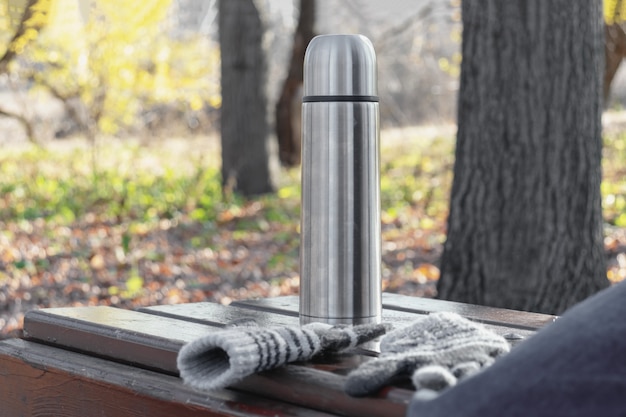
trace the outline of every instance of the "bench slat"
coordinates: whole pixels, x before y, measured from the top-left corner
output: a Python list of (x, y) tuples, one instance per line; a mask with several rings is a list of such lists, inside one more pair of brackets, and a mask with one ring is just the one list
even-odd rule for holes
[(36, 340), (50, 344), (109, 358), (122, 362), (138, 364), (146, 368), (177, 375), (175, 360), (177, 353), (185, 342), (190, 341), (210, 331), (210, 326), (161, 317), (157, 321), (153, 316), (133, 311), (103, 306), (93, 307), (55, 308), (32, 311), (26, 314), (24, 325), (24, 337), (31, 340)]
[[(487, 328), (502, 336), (506, 336), (513, 347), (533, 334), (537, 330), (530, 324), (523, 325), (519, 324), (513, 325), (507, 323), (509, 316), (504, 315), (500, 321), (497, 315), (492, 313), (489, 317), (482, 313), (480, 306), (469, 306), (478, 308), (460, 309), (437, 307), (436, 304), (441, 300), (432, 300), (434, 305), (426, 305), (430, 308), (407, 308), (396, 305), (383, 303), (383, 322), (390, 322), (396, 327), (409, 324), (419, 316), (438, 311), (452, 311), (458, 313), (464, 317), (483, 323)], [(293, 314), (298, 312), (298, 296), (284, 296), (277, 299), (265, 299), (237, 301), (231, 305), (241, 308), (246, 308), (253, 311), (281, 313), (286, 310)], [(180, 317), (184, 317), (184, 307), (180, 307), (178, 313)], [(544, 318), (546, 322), (551, 321), (553, 316), (549, 316), (550, 320)], [(388, 298), (386, 294), (383, 294), (383, 301)], [(519, 312), (509, 310), (512, 315)], [(169, 305), (162, 310), (169, 309)], [(509, 337), (514, 334), (513, 338)]]
[(142, 417), (146, 416), (157, 417), (217, 416), (240, 417), (249, 416), (288, 415), (303, 417), (325, 417), (334, 415), (233, 390), (219, 390), (209, 393), (196, 391), (184, 385), (179, 378), (92, 357), (73, 352), (23, 340), (14, 339), (0, 342), (0, 415), (21, 416), (37, 416), (41, 415), (94, 417), (107, 416)]
[[(399, 313), (404, 312), (416, 314), (425, 314), (444, 311), (454, 312), (460, 315), (483, 323), (525, 330), (536, 330), (554, 321), (557, 316), (537, 313), (503, 309), (434, 299), (415, 297), (384, 292), (382, 298), (384, 314), (390, 317), (402, 317)], [(298, 296), (283, 296), (273, 298), (237, 301), (233, 302), (234, 306), (242, 307), (264, 311), (298, 315), (299, 301)]]
[[(144, 313), (107, 307), (54, 308), (30, 312), (26, 316), (24, 326), (25, 335), (31, 340), (38, 340), (43, 342), (174, 375), (177, 375), (176, 362), (177, 352), (184, 343), (218, 328), (219, 321), (230, 321), (231, 316), (224, 312), (235, 308), (211, 303), (211, 307), (203, 306), (202, 310), (212, 310), (208, 313), (213, 319), (213, 326)], [(234, 388), (273, 399), (285, 401), (323, 411), (351, 416), (403, 416), (406, 408), (413, 391), (393, 387), (383, 392), (380, 398), (355, 399), (346, 395), (341, 387), (346, 379), (342, 374), (356, 365), (341, 363), (341, 356), (334, 359), (337, 363), (311, 363), (304, 366), (292, 365), (248, 377)], [(368, 359), (359, 355), (345, 355), (349, 361)], [(293, 317), (283, 317), (291, 321), (298, 320)]]
[(416, 297), (390, 293), (383, 293), (383, 304), (384, 308), (400, 311), (421, 312), (436, 312), (447, 311), (454, 312), (464, 317), (476, 320), (483, 323), (504, 326), (512, 328), (531, 330), (537, 330), (555, 321), (557, 317), (552, 315), (475, 305), (436, 299)]
[(149, 314), (172, 318), (185, 321), (221, 327), (243, 318), (249, 318), (254, 320), (259, 326), (263, 327), (284, 325), (289, 326), (298, 325), (299, 320), (297, 315), (285, 314), (279, 311), (265, 311), (261, 309), (251, 309), (243, 308), (231, 305), (225, 306), (209, 302), (200, 302), (196, 303), (165, 305), (139, 308), (138, 311)]

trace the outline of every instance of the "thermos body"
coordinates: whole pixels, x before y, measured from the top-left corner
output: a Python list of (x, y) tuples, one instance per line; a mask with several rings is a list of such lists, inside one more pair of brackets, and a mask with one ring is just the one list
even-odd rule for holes
[(319, 321), (331, 323), (364, 323), (381, 321), (381, 259), (379, 141), (379, 109), (376, 86), (376, 64), (372, 45), (366, 38), (356, 35), (330, 35), (315, 38), (307, 49), (302, 120), (302, 183), (300, 281), (300, 312), (301, 322)]

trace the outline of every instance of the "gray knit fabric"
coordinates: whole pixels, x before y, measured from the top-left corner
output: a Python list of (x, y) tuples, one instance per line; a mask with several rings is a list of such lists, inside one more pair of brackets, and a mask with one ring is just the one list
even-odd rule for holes
[(319, 323), (314, 323), (301, 327), (278, 327), (266, 328), (252, 327), (247, 323), (243, 326), (239, 326), (213, 332), (183, 346), (178, 355), (177, 366), (185, 383), (196, 388), (207, 390), (214, 390), (231, 385), (254, 373), (275, 368), (290, 362), (307, 360), (318, 354), (326, 352), (334, 352), (350, 348), (374, 339), (385, 333), (387, 326), (379, 324), (335, 327)]
[(479, 324), (463, 318), (455, 313), (441, 312), (422, 317), (406, 327), (396, 329), (385, 336), (381, 341), (381, 353), (378, 359), (368, 361), (349, 374), (345, 388), (347, 393), (353, 396), (362, 396), (370, 394), (387, 385), (395, 378), (401, 376), (410, 376), (416, 389), (426, 389), (437, 391), (456, 384), (457, 380), (472, 374), (489, 365), (499, 356), (509, 351), (510, 347), (505, 339)]

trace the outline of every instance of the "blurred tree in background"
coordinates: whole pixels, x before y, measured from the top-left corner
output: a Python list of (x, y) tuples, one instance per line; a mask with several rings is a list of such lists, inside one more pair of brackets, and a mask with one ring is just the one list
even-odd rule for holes
[(5, 72), (8, 64), (14, 57), (22, 53), (28, 44), (36, 39), (40, 30), (47, 24), (49, 11), (51, 4), (50, 0), (41, 1), (35, 0), (15, 0), (11, 1), (6, 1), (0, 5), (0, 31), (5, 49), (0, 58), (0, 72)]
[(296, 166), (300, 164), (301, 152), (301, 99), (302, 95), (301, 91), (303, 80), (303, 65), (306, 48), (315, 35), (316, 0), (300, 0), (300, 6), (298, 23), (294, 33), (291, 59), (289, 63), (289, 68), (276, 107), (276, 132), (279, 148), (279, 159), (284, 166)]
[[(149, 0), (138, 3), (130, 3), (120, 0), (93, 1), (85, 0), (46, 0), (32, 1), (3, 0), (3, 36), (14, 32), (13, 39), (2, 43), (7, 46), (0, 70), (9, 74), (22, 89), (41, 90), (62, 102), (68, 114), (91, 142), (99, 133), (114, 134), (123, 129), (130, 129), (142, 124), (141, 113), (164, 103), (197, 111), (207, 107), (219, 107), (221, 103), (219, 92), (219, 79), (215, 69), (219, 54), (215, 44), (205, 37), (198, 35), (190, 39), (178, 40), (168, 36), (166, 18), (172, 0)], [(207, 51), (212, 51), (207, 60)]]
[(270, 179), (268, 145), (269, 130), (267, 112), (267, 61), (263, 40), (266, 24), (258, 3), (253, 0), (219, 0), (219, 34), (221, 53), (221, 86), (222, 98), (221, 129), (222, 161), (222, 184), (225, 194), (234, 191), (248, 196), (271, 192), (273, 188)]
[(603, 95), (606, 107), (608, 101), (612, 82), (623, 59), (626, 55), (626, 34), (621, 26), (624, 22), (626, 18), (626, 3), (622, 0), (604, 0), (603, 8), (605, 24), (604, 28), (605, 36), (605, 61)]
[[(9, 65), (17, 55), (23, 53), (26, 47), (37, 39), (40, 31), (48, 22), (48, 16), (51, 4), (50, 0), (41, 1), (35, 0), (16, 0), (0, 3), (0, 48), (5, 47), (4, 51), (0, 50), (0, 74), (7, 72)], [(36, 137), (30, 122), (24, 115), (6, 108), (0, 107), (0, 115), (16, 119), (23, 127), (29, 140), (34, 141)]]

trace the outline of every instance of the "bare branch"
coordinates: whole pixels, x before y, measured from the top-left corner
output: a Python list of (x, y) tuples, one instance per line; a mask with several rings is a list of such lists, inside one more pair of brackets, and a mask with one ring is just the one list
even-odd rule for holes
[(12, 118), (16, 120), (21, 124), (24, 129), (26, 135), (29, 142), (35, 145), (40, 146), (35, 137), (34, 129), (31, 122), (27, 118), (22, 115), (5, 110), (0, 109), (0, 116)]
[(421, 21), (429, 17), (433, 14), (433, 7), (430, 3), (421, 8), (418, 12), (412, 15), (400, 23), (384, 31), (380, 36), (377, 42), (377, 47), (381, 48), (385, 44), (389, 41), (400, 35)]
[(2, 57), (0, 57), (0, 73), (5, 73), (9, 62), (18, 54), (12, 46), (19, 38), (23, 36), (28, 28), (27, 21), (33, 16), (34, 12), (33, 6), (37, 3), (38, 0), (28, 0), (26, 5), (21, 19), (17, 30), (14, 35), (10, 41), (6, 50)]

